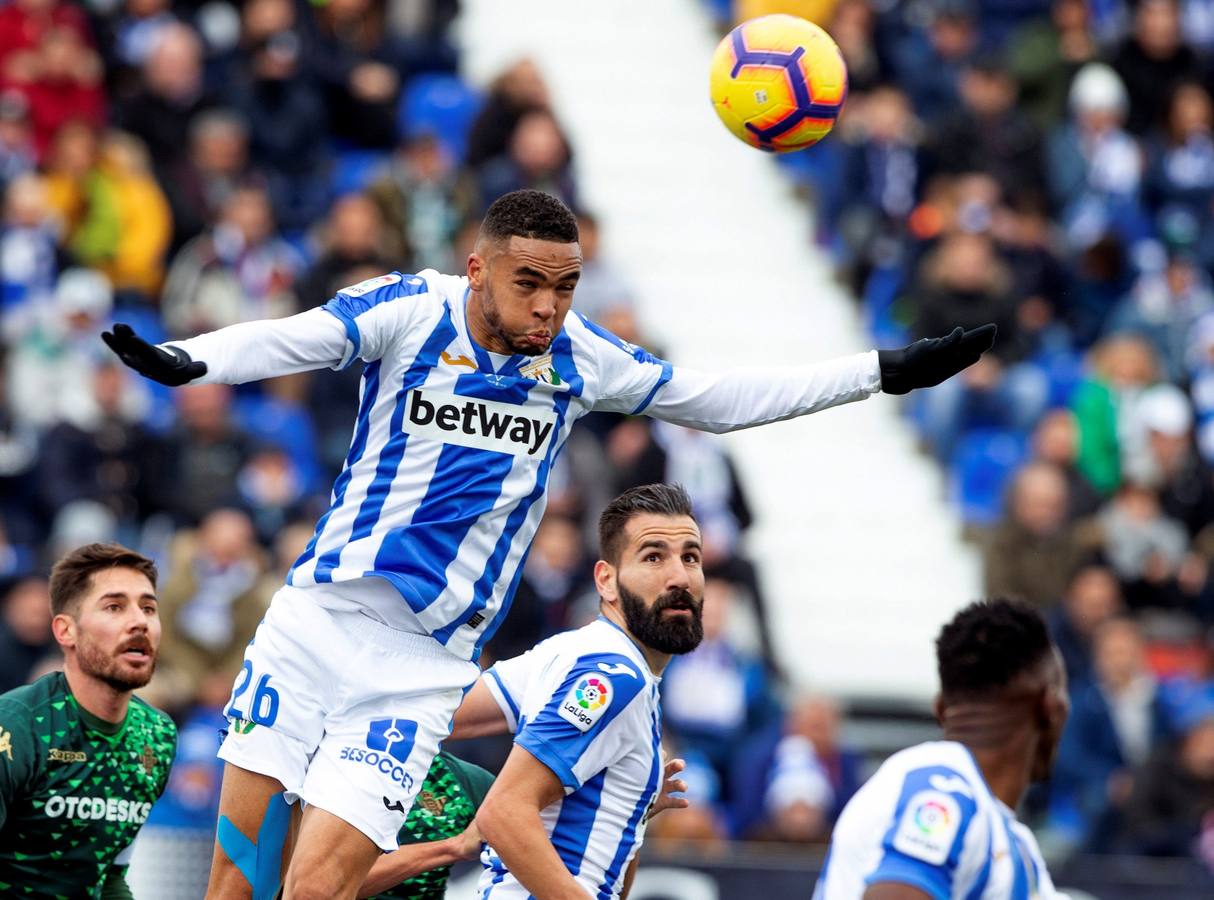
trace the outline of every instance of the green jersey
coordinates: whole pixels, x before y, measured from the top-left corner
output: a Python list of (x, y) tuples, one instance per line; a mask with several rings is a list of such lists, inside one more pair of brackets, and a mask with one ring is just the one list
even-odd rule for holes
[(176, 729), (169, 717), (133, 696), (123, 723), (101, 721), (78, 705), (62, 672), (56, 672), (0, 696), (0, 896), (77, 897), (129, 896), (123, 877), (126, 852), (166, 784), (176, 745)]
[[(398, 836), (401, 845), (431, 842), (457, 836), (471, 825), (478, 809), (495, 778), (488, 771), (441, 751), (434, 759), (411, 810)], [(449, 866), (419, 874), (403, 882), (395, 888), (376, 896), (383, 898), (410, 898), (414, 900), (440, 900), (444, 897), (450, 870)]]

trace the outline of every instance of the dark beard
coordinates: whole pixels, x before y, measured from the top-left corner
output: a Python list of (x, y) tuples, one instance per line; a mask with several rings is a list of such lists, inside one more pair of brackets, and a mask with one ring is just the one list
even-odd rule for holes
[[(641, 598), (616, 581), (626, 625), (633, 637), (646, 647), (659, 652), (674, 655), (685, 654), (695, 649), (703, 640), (702, 611), (702, 601), (697, 601), (689, 591), (677, 590), (659, 596), (651, 607), (647, 607)], [(663, 610), (672, 607), (690, 607), (691, 619), (674, 618), (668, 619), (662, 615)]]
[(494, 300), (487, 293), (482, 303), (482, 313), (486, 324), (490, 331), (500, 339), (509, 349), (512, 354), (535, 357), (547, 353), (550, 348), (539, 349), (530, 345), (516, 345), (512, 338), (504, 329)]
[[(83, 673), (102, 682), (119, 692), (127, 692), (143, 687), (150, 681), (155, 669), (155, 658), (146, 671), (138, 672), (126, 671), (121, 661), (106, 653), (89, 639), (85, 638), (77, 643), (77, 661)], [(150, 653), (151, 649), (150, 644), (136, 641), (124, 645), (123, 650), (128, 649), (131, 643), (136, 643)]]

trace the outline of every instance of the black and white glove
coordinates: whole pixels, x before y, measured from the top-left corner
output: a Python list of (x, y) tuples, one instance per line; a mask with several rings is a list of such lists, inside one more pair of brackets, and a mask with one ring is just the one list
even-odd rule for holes
[(922, 339), (900, 349), (878, 351), (882, 392), (890, 394), (905, 394), (914, 389), (936, 386), (974, 363), (993, 346), (998, 327), (992, 323), (967, 331), (958, 326), (947, 337)]
[(145, 376), (167, 386), (181, 386), (206, 374), (207, 366), (205, 362), (192, 360), (188, 353), (178, 348), (162, 348), (149, 343), (138, 336), (130, 326), (122, 323), (115, 323), (112, 332), (103, 332), (101, 336), (105, 343), (121, 360), (124, 364)]

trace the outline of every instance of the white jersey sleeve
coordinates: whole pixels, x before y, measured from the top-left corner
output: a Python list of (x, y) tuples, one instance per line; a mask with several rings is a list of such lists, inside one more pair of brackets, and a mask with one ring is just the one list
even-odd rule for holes
[(721, 433), (794, 418), (867, 397), (881, 389), (880, 369), (876, 350), (814, 365), (778, 367), (745, 367), (717, 373), (706, 373), (671, 365), (583, 318), (583, 325), (601, 340), (595, 341), (600, 387), (594, 410), (641, 414), (704, 431)]
[(520, 724), (514, 741), (555, 773), (568, 793), (577, 790), (588, 779), (615, 763), (633, 748), (638, 724), (630, 713), (630, 708), (647, 684), (635, 661), (619, 653), (588, 653), (570, 661), (557, 656), (532, 683), (532, 689), (542, 693), (543, 703), (535, 714)]
[(322, 308), (340, 321), (345, 329), (347, 341), (341, 364), (348, 365), (357, 357), (369, 362), (382, 357), (397, 336), (408, 329), (415, 303), (398, 301), (427, 293), (431, 289), (426, 276), (433, 278), (439, 273), (428, 270), (420, 274), (410, 275), (394, 272), (372, 278), (342, 289)]
[(394, 338), (409, 327), (409, 318), (415, 304), (399, 301), (428, 291), (426, 277), (392, 272), (343, 289), (323, 306), (288, 318), (242, 323), (184, 340), (166, 342), (187, 352), (192, 359), (207, 363), (208, 373), (192, 383), (220, 383), (237, 384), (328, 367), (341, 370), (358, 358), (370, 361), (382, 357)]
[(240, 323), (188, 339), (165, 342), (167, 346), (179, 347), (193, 359), (207, 364), (207, 374), (190, 382), (194, 384), (218, 383), (239, 384), (327, 367), (336, 368), (341, 366), (346, 339), (341, 323), (319, 307), (287, 318)]
[(506, 719), (510, 733), (515, 733), (518, 729), (521, 705), (526, 692), (528, 682), (533, 675), (538, 656), (533, 649), (518, 656), (497, 662), (481, 676), (493, 697)]
[(946, 766), (935, 765), (914, 769), (905, 775), (895, 807), (880, 844), (881, 859), (865, 879), (867, 884), (894, 882), (912, 885), (934, 898), (945, 900), (955, 896), (958, 879), (968, 880), (975, 859), (989, 859), (990, 834), (985, 818), (977, 815), (978, 807), (973, 789), (961, 773)]

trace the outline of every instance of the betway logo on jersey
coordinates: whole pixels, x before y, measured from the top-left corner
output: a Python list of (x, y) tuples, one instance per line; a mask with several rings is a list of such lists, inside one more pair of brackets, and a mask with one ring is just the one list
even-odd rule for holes
[(133, 801), (111, 797), (107, 798), (53, 795), (45, 803), (44, 812), (47, 817), (52, 818), (64, 817), (77, 820), (103, 820), (109, 822), (132, 822), (140, 825), (144, 823), (150, 811), (152, 803)]
[(418, 388), (410, 391), (407, 398), (405, 430), (410, 433), (461, 446), (518, 455), (535, 456), (547, 442), (556, 424), (556, 417), (554, 412)]

